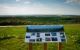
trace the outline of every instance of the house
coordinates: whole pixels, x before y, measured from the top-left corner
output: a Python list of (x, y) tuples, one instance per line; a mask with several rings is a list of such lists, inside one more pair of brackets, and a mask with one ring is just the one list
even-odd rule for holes
[(26, 31), (25, 42), (32, 43), (44, 43), (47, 42), (45, 43), (50, 42), (62, 42), (66, 41), (66, 38), (64, 30), (64, 26), (62, 25), (29, 25), (26, 27)]

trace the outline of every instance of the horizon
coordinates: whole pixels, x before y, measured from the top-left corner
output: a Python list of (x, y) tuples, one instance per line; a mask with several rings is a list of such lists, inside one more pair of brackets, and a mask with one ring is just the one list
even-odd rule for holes
[(80, 15), (0, 15), (0, 17), (80, 17)]

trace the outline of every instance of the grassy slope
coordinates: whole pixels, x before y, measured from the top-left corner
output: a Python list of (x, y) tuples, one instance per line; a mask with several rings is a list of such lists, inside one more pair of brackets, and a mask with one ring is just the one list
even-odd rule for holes
[[(0, 50), (28, 50), (28, 44), (24, 42), (24, 40), (25, 36), (24, 38), (26, 30), (25, 27), (16, 27), (8, 28), (10, 27), (5, 28), (1, 28), (0, 26), (0, 37), (7, 36), (5, 37), (9, 36), (8, 37), (12, 36), (12, 38), (3, 40), (0, 40)], [(63, 25), (65, 26), (65, 30), (67, 37), (67, 43), (63, 43), (64, 47), (63, 50), (80, 50), (80, 49), (79, 45), (74, 42), (76, 41), (78, 36), (80, 36), (80, 24), (65, 24), (67, 25)], [(48, 50), (54, 50), (52, 49), (57, 50), (56, 47), (57, 49), (57, 43), (48, 43)], [(44, 47), (42, 45), (44, 44), (33, 44), (33, 46), (34, 50), (44, 50), (42, 48)]]

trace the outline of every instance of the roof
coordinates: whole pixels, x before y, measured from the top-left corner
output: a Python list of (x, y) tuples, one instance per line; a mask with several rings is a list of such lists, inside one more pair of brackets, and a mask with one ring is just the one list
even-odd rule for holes
[(28, 25), (27, 27), (27, 31), (30, 32), (55, 32), (64, 31), (64, 26), (62, 25)]

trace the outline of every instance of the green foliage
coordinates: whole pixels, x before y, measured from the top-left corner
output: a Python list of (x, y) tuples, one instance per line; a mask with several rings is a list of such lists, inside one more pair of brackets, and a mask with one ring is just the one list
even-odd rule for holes
[[(25, 32), (26, 32), (26, 29), (25, 26), (22, 27), (5, 27), (4, 29), (3, 27), (0, 27), (0, 39), (1, 37), (12, 37), (12, 38), (9, 38), (9, 39), (0, 40), (0, 50), (28, 50), (28, 43), (25, 43), (24, 40), (25, 39)], [(63, 43), (63, 50), (80, 50), (80, 45), (79, 45), (80, 44), (80, 38), (79, 37), (80, 37), (80, 24), (64, 24), (64, 28), (66, 29), (64, 30), (67, 36), (67, 42), (65, 43), (65, 42)], [(57, 43), (48, 43), (48, 50), (57, 50)], [(43, 50), (43, 44), (40, 43), (40, 44), (33, 44), (33, 50)], [(12, 36), (13, 36), (13, 37)]]
[(7, 17), (3, 16), (5, 17), (0, 17), (0, 25), (28, 25), (26, 24), (30, 25), (30, 24), (32, 25), (37, 24), (35, 25), (40, 25), (45, 24), (43, 25), (48, 24), (48, 25), (51, 24), (74, 24), (72, 23), (76, 24), (74, 23), (79, 24), (80, 22), (80, 16), (69, 16), (69, 17), (65, 15), (66, 16), (53, 16), (55, 15), (51, 16), (50, 15), (48, 16), (43, 17), (45, 16), (37, 16), (39, 17), (33, 16), (18, 16), (12, 17), (8, 16), (10, 17)]

